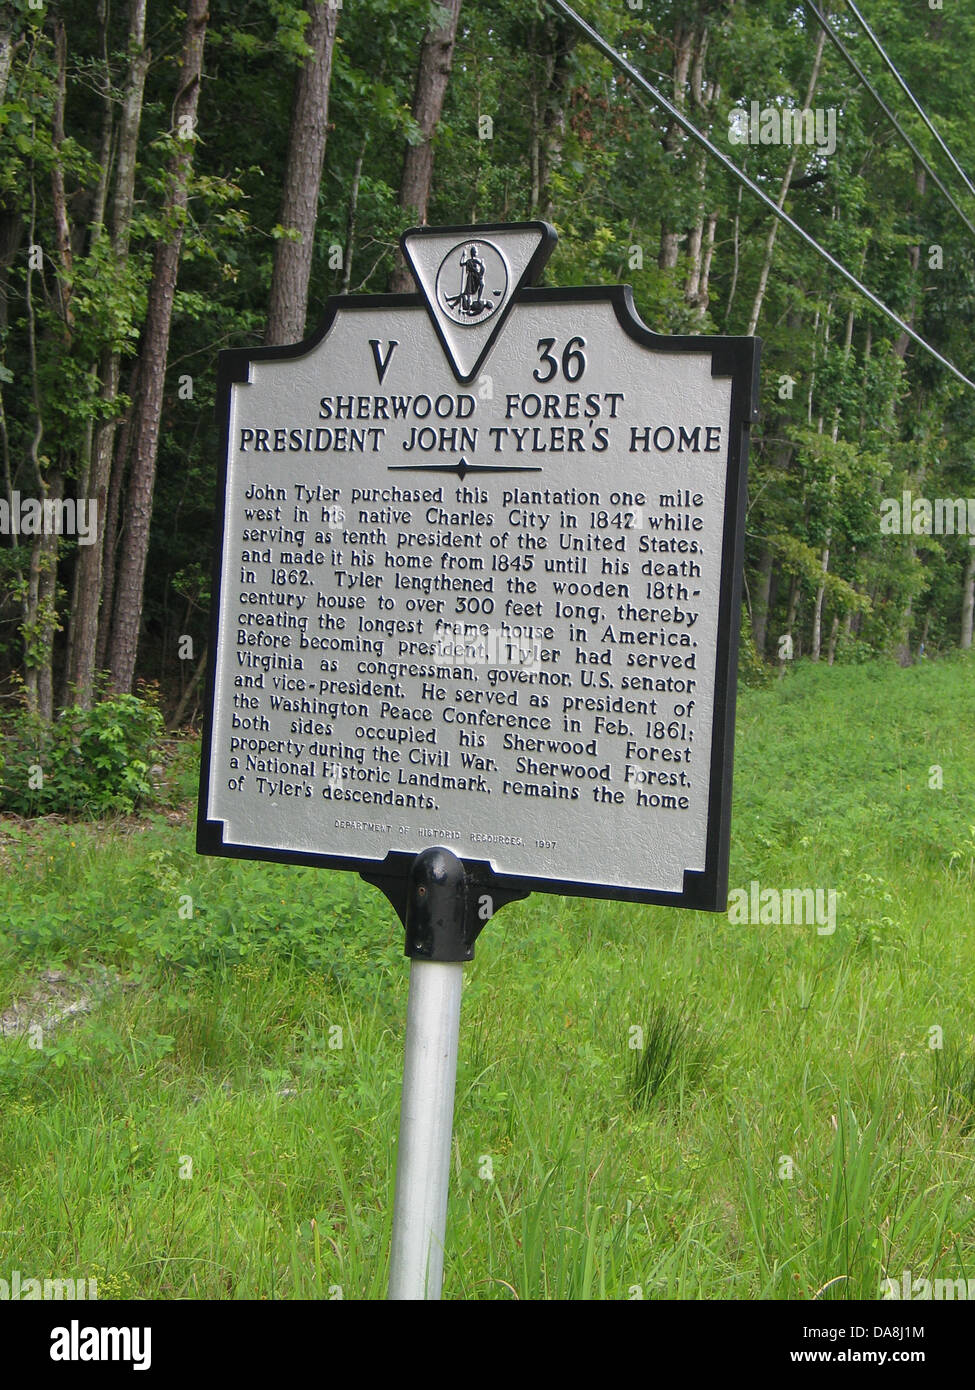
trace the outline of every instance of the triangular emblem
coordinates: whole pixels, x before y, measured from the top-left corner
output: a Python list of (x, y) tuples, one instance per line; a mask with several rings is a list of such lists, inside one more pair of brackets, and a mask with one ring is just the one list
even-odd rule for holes
[(457, 380), (467, 383), (474, 377), (498, 335), (519, 291), (538, 277), (558, 238), (554, 228), (543, 221), (523, 223), (411, 229), (402, 235), (401, 245)]

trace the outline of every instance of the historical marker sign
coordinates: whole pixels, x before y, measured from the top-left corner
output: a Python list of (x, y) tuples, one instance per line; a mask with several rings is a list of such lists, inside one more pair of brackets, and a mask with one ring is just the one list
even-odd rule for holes
[(421, 294), (333, 298), (319, 332), (299, 346), (221, 353), (220, 411), (225, 430), (221, 526), (198, 844), (200, 852), (308, 862), (395, 880), (430, 845), (443, 844), (509, 894), (544, 891), (721, 909), (725, 906), (747, 433), (756, 401), (757, 343), (751, 339), (658, 336), (641, 324), (627, 288), (531, 289), (555, 239), (550, 227), (534, 224), (414, 230), (403, 239)]

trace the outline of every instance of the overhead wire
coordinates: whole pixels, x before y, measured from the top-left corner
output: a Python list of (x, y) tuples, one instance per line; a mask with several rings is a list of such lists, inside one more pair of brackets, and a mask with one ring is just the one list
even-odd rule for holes
[(966, 386), (975, 391), (975, 382), (970, 379), (902, 319), (782, 209), (698, 129), (596, 30), (563, 0), (546, 0), (591, 44), (653, 99), (687, 134), (704, 148), (736, 179), (765, 204), (774, 215), (794, 232), (863, 296), (913, 341)]
[(894, 65), (868, 23), (852, 0), (846, 1), (868, 38), (876, 49), (884, 62), (912, 103), (931, 133), (935, 138), (972, 195), (975, 195), (975, 187), (919, 103), (908, 85)]
[(805, 3), (856, 76), (882, 110), (890, 122), (970, 232), (975, 236), (975, 227), (959, 206), (949, 191), (874, 87), (826, 18), (812, 0), (805, 0)]

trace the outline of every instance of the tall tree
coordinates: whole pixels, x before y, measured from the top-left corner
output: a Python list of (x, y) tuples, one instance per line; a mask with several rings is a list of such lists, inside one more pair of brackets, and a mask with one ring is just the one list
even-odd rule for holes
[[(96, 543), (79, 549), (75, 569), (69, 654), (67, 672), (74, 702), (83, 707), (90, 706), (93, 692), (103, 572), (112, 557), (103, 555), (108, 487), (116, 435), (121, 355), (117, 343), (105, 347), (100, 364), (101, 400), (106, 413), (95, 432), (91, 463), (83, 491), (96, 503), (99, 528)], [(139, 136), (146, 72), (150, 58), (145, 44), (146, 0), (130, 0), (127, 49), (129, 58), (118, 136), (111, 229), (113, 271), (124, 273), (129, 254)], [(97, 223), (92, 233), (97, 242), (102, 230)]]
[(311, 52), (296, 76), (280, 221), (283, 235), (276, 241), (268, 318), (265, 340), (270, 345), (293, 343), (303, 338), (322, 171), (327, 138), (329, 96), (338, 11), (334, 0), (309, 0), (309, 19), (306, 38)]
[(966, 561), (962, 584), (962, 601), (960, 647), (965, 650), (971, 650), (973, 642), (973, 619), (975, 619), (975, 550), (970, 550)]
[[(24, 300), (27, 355), (25, 376), (30, 381), (30, 407), (24, 440), (30, 478), (37, 500), (57, 501), (62, 495), (63, 474), (47, 453), (52, 439), (61, 459), (57, 430), (49, 432), (52, 403), (46, 391), (46, 355), (62, 361), (71, 342), (71, 250), (65, 239), (65, 192), (63, 159), (66, 80), (66, 41), (62, 24), (56, 24), (56, 42), (49, 51), (39, 27), (31, 26), (25, 45), (25, 87), (29, 76), (30, 101), (23, 105), (29, 137), (24, 133), (27, 236)], [(21, 548), (14, 537), (14, 569), (21, 612), (21, 636), (24, 647), (24, 687), (28, 706), (48, 720), (53, 715), (53, 643), (58, 624), (57, 605), (58, 536), (35, 531), (30, 542), (26, 571), (22, 562)], [(44, 182), (36, 176), (46, 165), (50, 171), (52, 240), (57, 254), (46, 257), (43, 244)], [(13, 500), (8, 438), (4, 424), (5, 484), (11, 508)], [(53, 287), (47, 283), (45, 265), (53, 271)]]
[(527, 29), (531, 51), (540, 56), (532, 65), (530, 84), (531, 121), (530, 130), (530, 165), (531, 177), (530, 208), (533, 215), (547, 220), (551, 218), (555, 201), (552, 176), (560, 165), (566, 132), (566, 106), (569, 98), (573, 72), (572, 55), (577, 36), (571, 26), (552, 15), (540, 22), (534, 19)]
[[(746, 333), (751, 337), (756, 332), (767, 287), (780, 220), (774, 217), (770, 221), (765, 248), (765, 252)], [(802, 109), (810, 109), (819, 78), (826, 35), (824, 29), (819, 30), (812, 70)], [(799, 146), (795, 145), (782, 178), (776, 206), (781, 211), (784, 207), (793, 177), (799, 153)]]
[[(399, 195), (399, 205), (421, 224), (425, 225), (433, 175), (434, 151), (433, 140), (441, 115), (451, 71), (458, 23), (462, 0), (439, 0), (435, 21), (426, 32), (421, 49), (412, 110), (420, 138), (418, 143), (407, 143)], [(401, 255), (399, 251), (390, 283), (391, 292), (408, 292), (414, 288), (413, 277)]]
[(189, 0), (177, 89), (173, 105), (174, 152), (169, 165), (169, 190), (164, 211), (167, 235), (158, 242), (154, 257), (141, 356), (140, 395), (133, 433), (131, 473), (127, 498), (127, 523), (121, 551), (109, 659), (112, 689), (128, 693), (133, 681), (138, 646), (169, 338), (188, 201), (188, 188), (193, 162), (198, 108), (208, 16), (208, 0)]

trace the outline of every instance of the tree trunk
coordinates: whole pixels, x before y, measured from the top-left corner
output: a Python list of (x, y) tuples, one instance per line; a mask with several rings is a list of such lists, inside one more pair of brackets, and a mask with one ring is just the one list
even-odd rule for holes
[[(21, 604), (22, 616), (21, 634), (24, 646), (24, 689), (28, 710), (45, 715), (41, 702), (41, 694), (46, 685), (45, 667), (50, 670), (51, 656), (49, 644), (44, 640), (49, 630), (41, 605), (42, 585), (42, 571), (45, 563), (48, 535), (33, 535), (26, 584)], [(41, 451), (45, 428), (37, 360), (37, 328), (33, 292), (33, 264), (29, 259), (25, 282), (25, 300), (32, 401), (34, 424), (30, 447), (30, 456), (33, 478), (36, 483), (38, 500), (43, 501), (50, 486), (44, 476)], [(30, 211), (29, 234), (31, 245), (35, 243), (37, 222), (36, 189), (32, 170), (30, 182)]]
[[(740, 268), (740, 245), (741, 231), (740, 227), (742, 199), (742, 186), (739, 182), (738, 186), (735, 215), (733, 221), (733, 255), (731, 280), (725, 312), (725, 332), (730, 333), (731, 316), (732, 308), (736, 292)], [(746, 160), (742, 159), (742, 168), (746, 166)]]
[[(692, 41), (693, 31), (683, 18), (678, 18), (675, 27), (673, 43), (674, 61), (672, 84), (673, 103), (683, 113), (686, 107), (686, 89), (692, 56)], [(662, 220), (658, 261), (659, 269), (673, 269), (677, 265), (680, 235), (666, 220)], [(671, 120), (662, 138), (662, 146), (667, 153), (675, 156), (682, 146), (682, 129), (675, 120)]]
[(816, 662), (820, 661), (822, 636), (822, 614), (825, 591), (825, 577), (828, 572), (830, 550), (828, 542), (822, 551), (821, 564), (824, 580), (817, 588), (814, 606), (811, 647), (811, 659)]
[(329, 93), (338, 9), (330, 0), (309, 0), (310, 21), (306, 31), (306, 41), (313, 51), (296, 76), (280, 222), (285, 231), (299, 235), (282, 237), (276, 244), (265, 342), (270, 346), (301, 341), (304, 331), (322, 172), (327, 137)]
[(705, 243), (700, 280), (695, 307), (695, 317), (702, 320), (708, 309), (710, 301), (709, 286), (710, 271), (713, 258), (718, 213), (714, 212), (708, 215), (706, 224)]
[[(895, 650), (896, 659), (901, 667), (906, 667), (913, 664), (913, 659), (910, 640), (913, 621), (913, 597), (911, 594), (907, 599), (900, 615), (900, 627)], [(913, 570), (917, 552), (913, 538), (909, 542), (907, 548), (908, 559), (907, 570)]]
[(537, 146), (537, 188), (532, 206), (532, 214), (548, 221), (552, 218), (553, 206), (552, 176), (562, 160), (566, 126), (566, 109), (571, 73), (570, 60), (574, 39), (573, 31), (562, 23), (550, 23), (546, 30), (549, 57), (545, 66), (546, 78), (540, 124), (536, 130)]
[(696, 178), (698, 189), (698, 204), (697, 217), (688, 234), (688, 264), (684, 292), (685, 303), (695, 309), (699, 308), (705, 222), (704, 199), (706, 176), (706, 153), (702, 151), (697, 161)]
[[(909, 593), (900, 615), (896, 644), (894, 649), (896, 658), (901, 668), (913, 665), (913, 657), (911, 647), (911, 630), (914, 622), (913, 595)], [(903, 570), (912, 575), (917, 557), (917, 547), (912, 534), (907, 537), (906, 559), (903, 563)], [(925, 485), (926, 467), (923, 463), (911, 480), (911, 491), (916, 496), (923, 495)]]
[[(399, 206), (420, 224), (426, 223), (434, 160), (433, 137), (440, 119), (452, 65), (457, 26), (462, 0), (439, 0), (437, 22), (428, 29), (421, 48), (412, 112), (422, 137), (420, 144), (407, 145), (400, 188)], [(415, 287), (412, 274), (398, 250), (390, 285), (391, 292), (403, 293), (412, 291)]]
[(0, 104), (5, 101), (9, 78), (14, 56), (24, 41), (23, 36), (14, 41), (12, 22), (9, 16), (2, 16), (0, 20)]
[[(912, 276), (912, 291), (910, 303), (904, 317), (904, 322), (913, 329), (917, 303), (917, 275), (920, 264), (921, 252), (920, 244), (911, 245), (908, 252)], [(926, 189), (926, 172), (922, 165), (915, 164), (915, 186), (918, 197), (918, 205), (923, 200)], [(902, 331), (895, 342), (893, 349), (895, 355), (903, 361), (912, 340), (907, 333)]]
[(972, 649), (973, 637), (973, 615), (975, 615), (975, 548), (971, 548), (969, 554), (964, 573), (962, 589), (962, 606), (960, 644), (961, 648), (967, 650)]
[[(75, 567), (72, 626), (67, 680), (72, 688), (71, 698), (78, 707), (90, 708), (94, 695), (100, 605), (102, 601), (104, 536), (107, 497), (118, 419), (113, 412), (95, 429), (92, 459), (87, 485), (88, 495), (98, 512), (95, 543), (79, 549)], [(146, 0), (132, 0), (129, 12), (128, 41), (129, 65), (122, 107), (112, 213), (112, 250), (117, 266), (122, 267), (128, 258), (134, 200), (136, 167), (145, 80), (150, 56), (145, 46)], [(100, 366), (102, 402), (111, 409), (117, 403), (120, 377), (120, 353), (105, 349)], [(102, 621), (108, 621), (111, 608), (105, 607)]]
[[(59, 539), (56, 531), (50, 530), (35, 538), (35, 551), (38, 563), (37, 611), (38, 615), (38, 643), (43, 655), (37, 669), (38, 681), (38, 713), (49, 722), (54, 714), (53, 645), (58, 626), (57, 603), (57, 584)], [(51, 476), (46, 494), (49, 499), (58, 502), (64, 497), (64, 477), (60, 471)]]
[(109, 659), (112, 689), (120, 694), (131, 691), (138, 646), (158, 444), (171, 320), (188, 197), (207, 22), (207, 0), (189, 0), (177, 91), (173, 107), (176, 150), (169, 168), (170, 189), (164, 213), (169, 232), (157, 245), (149, 291), (140, 373), (141, 391), (139, 410), (133, 429), (132, 465), (127, 500), (127, 524), (121, 556)]
[(122, 496), (129, 463), (133, 421), (138, 410), (139, 364), (138, 359), (133, 365), (130, 375), (128, 394), (131, 404), (117, 433), (108, 486), (102, 545), (102, 599), (98, 630), (95, 661), (95, 670), (104, 670), (107, 664), (118, 562), (119, 522)]
[[(792, 576), (785, 627), (782, 636), (792, 639), (798, 608), (800, 593), (800, 583), (798, 575)], [(780, 647), (780, 665), (779, 674), (780, 678), (784, 677), (784, 672), (789, 659), (785, 656), (783, 648)], [(793, 649), (793, 660), (796, 655)]]
[(171, 719), (167, 725), (167, 732), (172, 733), (179, 729), (188, 710), (192, 699), (206, 670), (208, 651), (206, 645), (183, 693), (176, 709)]
[(90, 217), (90, 246), (94, 246), (102, 233), (108, 196), (114, 134), (114, 106), (112, 94), (112, 74), (108, 54), (108, 13), (107, 0), (97, 0), (96, 11), (99, 27), (101, 54), (100, 70), (95, 80), (102, 100), (102, 134), (99, 158), (99, 174)]
[[(753, 336), (756, 330), (767, 286), (779, 222), (778, 218), (773, 217), (767, 237), (764, 258), (747, 331), (747, 336)], [(825, 30), (820, 27), (812, 72), (804, 104), (805, 109), (811, 107), (819, 75), (826, 35)], [(793, 151), (783, 177), (777, 202), (778, 209), (782, 210), (788, 193), (798, 156), (798, 146), (793, 146)]]
[(357, 229), (358, 201), (362, 170), (368, 139), (368, 133), (364, 138), (354, 167), (346, 229), (345, 252), (341, 293), (347, 294), (350, 288), (352, 267)]
[[(695, 171), (697, 190), (697, 204), (695, 220), (689, 231), (688, 244), (689, 265), (685, 285), (685, 303), (694, 310), (694, 318), (702, 318), (707, 309), (709, 277), (717, 215), (706, 213), (707, 155), (703, 150), (698, 153)], [(695, 32), (690, 75), (690, 93), (697, 126), (705, 132), (710, 130), (714, 107), (721, 95), (718, 83), (708, 84), (705, 75), (706, 60), (711, 32), (706, 25), (699, 25)]]
[[(825, 577), (828, 572), (832, 534), (831, 521), (827, 531), (821, 559), (824, 582), (818, 586), (815, 602), (812, 641), (812, 659), (818, 662), (821, 654), (821, 629), (823, 604), (825, 592)], [(851, 307), (847, 314), (844, 344), (844, 362), (848, 361), (851, 352), (854, 322), (854, 314)], [(839, 618), (835, 617), (830, 638), (828, 664), (832, 666)], [(834, 413), (831, 441), (836, 445), (839, 435), (840, 415), (838, 407)], [(832, 506), (833, 492), (837, 476), (833, 474), (830, 480), (830, 500)], [(832, 300), (829, 307), (830, 314), (832, 309)], [(861, 261), (861, 274), (864, 267)]]
[(771, 547), (767, 544), (763, 547), (759, 564), (759, 583), (752, 615), (753, 640), (756, 650), (762, 658), (765, 654), (766, 638), (773, 565), (773, 556)]
[(834, 664), (840, 621), (838, 613), (834, 613), (829, 639), (827, 660), (829, 667)]
[(540, 204), (541, 194), (541, 123), (539, 103), (539, 93), (533, 83), (531, 93), (531, 128), (529, 158), (530, 192), (530, 207), (534, 216)]
[(72, 281), (73, 261), (70, 226), (68, 218), (63, 164), (61, 154), (64, 138), (64, 118), (66, 91), (67, 40), (64, 24), (60, 20), (55, 23), (55, 52), (57, 72), (54, 104), (52, 112), (52, 141), (54, 156), (51, 172), (54, 237), (60, 269), (59, 283), (60, 299), (60, 311), (65, 327), (66, 342), (69, 347), (74, 320), (71, 302), (73, 287)]

